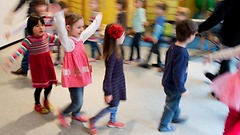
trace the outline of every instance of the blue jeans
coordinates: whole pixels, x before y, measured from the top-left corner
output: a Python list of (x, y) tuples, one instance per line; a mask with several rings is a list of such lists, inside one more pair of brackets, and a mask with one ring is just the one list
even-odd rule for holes
[(95, 42), (87, 40), (87, 42), (86, 40), (84, 44), (88, 44), (91, 45), (91, 52), (92, 58), (95, 58), (95, 50), (96, 48), (100, 57), (102, 55), (100, 50), (97, 44), (97, 42)]
[(179, 105), (181, 97), (182, 97), (181, 92), (180, 92), (176, 90), (172, 90), (164, 89), (164, 91), (166, 94), (166, 98), (165, 102), (166, 104), (164, 108), (164, 111), (162, 116), (160, 126), (158, 127), (164, 127), (168, 126), (171, 121), (177, 119), (178, 119), (178, 118), (180, 114), (180, 109)]
[(67, 116), (70, 113), (72, 113), (72, 116), (76, 117), (80, 116), (80, 112), (83, 102), (83, 98), (84, 88), (82, 87), (78, 88), (69, 88), (70, 96), (72, 101), (70, 105), (64, 110), (62, 114), (63, 116)]
[(101, 118), (107, 114), (110, 113), (110, 121), (113, 123), (117, 122), (116, 121), (116, 115), (118, 108), (119, 104), (118, 102), (117, 106), (113, 107), (107, 107), (100, 111), (97, 115), (92, 118), (92, 122), (95, 123)]

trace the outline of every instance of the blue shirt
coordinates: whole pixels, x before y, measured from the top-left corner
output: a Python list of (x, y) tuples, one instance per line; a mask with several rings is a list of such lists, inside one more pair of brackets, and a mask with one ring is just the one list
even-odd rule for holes
[(159, 40), (163, 32), (164, 26), (166, 19), (165, 21), (165, 17), (161, 16), (157, 17), (157, 18), (156, 22), (154, 26), (153, 37), (158, 40)]
[(172, 45), (168, 50), (166, 54), (165, 67), (164, 73), (163, 75), (162, 84), (164, 88), (165, 89), (178, 91), (183, 93), (184, 92), (186, 91), (185, 84), (187, 77), (187, 72), (189, 56), (188, 52), (186, 48), (174, 45)]

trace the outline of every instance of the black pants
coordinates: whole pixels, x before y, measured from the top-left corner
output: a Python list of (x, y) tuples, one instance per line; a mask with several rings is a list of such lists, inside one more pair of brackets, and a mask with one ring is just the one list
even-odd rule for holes
[(161, 58), (159, 50), (159, 43), (161, 42), (159, 42), (155, 44), (153, 43), (150, 51), (148, 57), (146, 61), (146, 64), (149, 63), (152, 53), (157, 54), (157, 63), (159, 67), (163, 66), (162, 61), (161, 63)]
[[(43, 88), (36, 88), (35, 92), (34, 93), (35, 103), (36, 105), (40, 104), (40, 98), (41, 92)], [(44, 99), (47, 100), (48, 98), (48, 96), (52, 89), (52, 84), (48, 87), (43, 89), (45, 90), (44, 93)]]
[(137, 50), (137, 59), (140, 59), (140, 50), (139, 43), (142, 33), (136, 33), (134, 36), (131, 47), (131, 54), (129, 60), (132, 61), (133, 60), (134, 46)]
[(222, 74), (226, 72), (230, 71), (230, 60), (223, 60), (222, 62), (221, 60), (220, 67), (219, 74)]

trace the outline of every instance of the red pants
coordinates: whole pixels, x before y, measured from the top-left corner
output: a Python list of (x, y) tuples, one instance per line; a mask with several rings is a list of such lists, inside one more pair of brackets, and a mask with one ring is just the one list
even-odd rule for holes
[(223, 135), (240, 135), (240, 112), (235, 111), (237, 110), (231, 109), (229, 107), (229, 112), (226, 120), (225, 127)]

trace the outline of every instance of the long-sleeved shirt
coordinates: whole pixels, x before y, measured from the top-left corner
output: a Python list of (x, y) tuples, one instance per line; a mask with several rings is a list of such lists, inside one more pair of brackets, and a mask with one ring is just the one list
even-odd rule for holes
[(97, 15), (95, 19), (81, 34), (79, 38), (77, 37), (68, 37), (68, 33), (65, 27), (66, 26), (64, 16), (64, 12), (62, 11), (55, 14), (56, 23), (55, 21), (57, 28), (58, 36), (61, 42), (61, 44), (66, 52), (70, 52), (75, 48), (75, 44), (73, 40), (69, 38), (73, 38), (77, 41), (80, 41), (85, 42), (99, 27), (101, 23), (102, 19), (103, 18), (99, 15)]
[(159, 40), (163, 32), (165, 21), (166, 21), (164, 17), (163, 16), (159, 16), (159, 18), (158, 16), (156, 22), (154, 26), (153, 37), (158, 40)]
[[(34, 0), (20, 0), (19, 4), (17, 6), (14, 11), (15, 12), (19, 10), (26, 2), (29, 2), (29, 6), (28, 13), (27, 11), (28, 17), (31, 13), (35, 12), (34, 5), (33, 4)], [(56, 0), (49, 0), (49, 3), (56, 3)]]
[(143, 8), (137, 8), (136, 12), (133, 19), (132, 25), (133, 31), (134, 29), (137, 33), (141, 33), (145, 31), (144, 24), (145, 21), (146, 23), (146, 10)]
[(213, 13), (207, 20), (200, 25), (198, 31), (200, 32), (208, 30), (216, 25), (222, 21), (223, 21), (222, 26), (222, 28), (220, 32), (220, 36), (222, 40), (222, 44), (227, 45), (225, 46), (233, 47), (240, 44), (240, 17), (236, 17), (236, 13), (237, 15), (239, 12), (240, 5), (240, 1), (238, 0), (223, 0), (222, 3)]
[(168, 50), (166, 54), (165, 67), (165, 69), (162, 80), (162, 85), (163, 85), (165, 89), (182, 92), (182, 93), (186, 91), (185, 84), (187, 77), (187, 72), (189, 56), (188, 52), (186, 48), (174, 45), (172, 45)]

